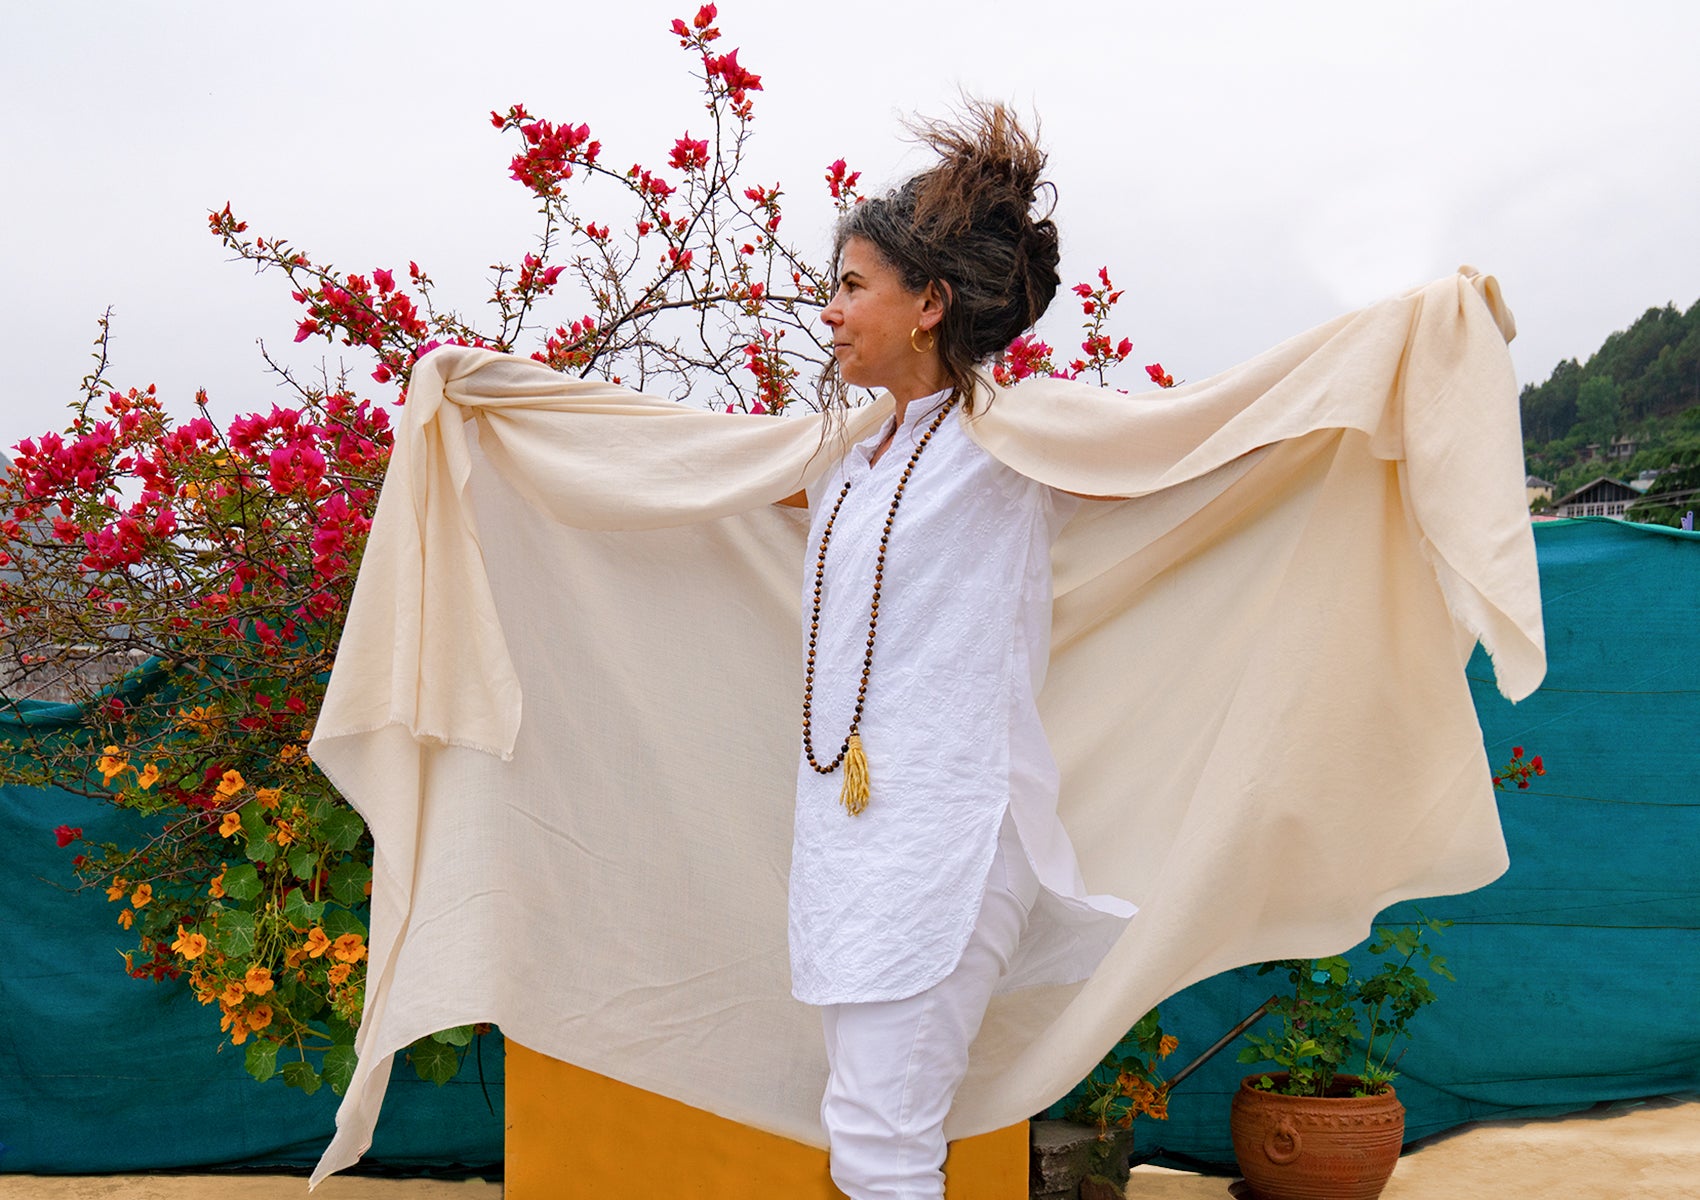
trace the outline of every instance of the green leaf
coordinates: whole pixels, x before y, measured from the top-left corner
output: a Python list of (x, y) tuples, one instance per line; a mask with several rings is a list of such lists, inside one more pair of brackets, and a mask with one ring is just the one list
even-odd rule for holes
[(348, 933), (357, 933), (364, 939), (368, 933), (366, 927), (354, 913), (346, 909), (332, 907), (324, 916), (322, 924), (328, 937), (333, 940)]
[(329, 878), (332, 894), (339, 903), (349, 906), (361, 903), (365, 900), (365, 885), (371, 878), (370, 868), (358, 862), (344, 859), (331, 869)]
[(366, 829), (360, 817), (350, 809), (339, 809), (321, 824), (320, 833), (333, 851), (345, 852), (353, 849)]
[(470, 1045), (473, 1035), (473, 1025), (467, 1024), (436, 1032), (431, 1035), (433, 1041), (457, 1047), (464, 1047)]
[(277, 849), (274, 843), (261, 838), (248, 840), (246, 846), (246, 855), (251, 861), (259, 863), (269, 863), (275, 858)]
[(414, 1042), (409, 1050), (409, 1057), (419, 1078), (442, 1085), (453, 1079), (459, 1068), (459, 1057), (454, 1047), (436, 1041), (430, 1036)]
[(312, 902), (308, 900), (303, 889), (298, 888), (290, 892), (283, 908), (283, 917), (290, 925), (305, 928), (319, 924), (325, 908), (325, 902)]
[(301, 1089), (306, 1095), (312, 1095), (317, 1091), (322, 1081), (320, 1076), (310, 1063), (303, 1061), (293, 1061), (285, 1064), (281, 1069), (282, 1076), (287, 1085)]
[(255, 945), (256, 934), (253, 914), (244, 910), (227, 910), (220, 914), (218, 925), (218, 941), (220, 949), (228, 956), (234, 958), (244, 958), (251, 954)]
[(277, 1072), (276, 1061), (280, 1044), (269, 1040), (259, 1039), (250, 1043), (245, 1054), (245, 1066), (248, 1073), (261, 1083), (268, 1080)]
[(226, 869), (224, 873), (223, 887), (227, 897), (240, 901), (252, 899), (261, 892), (261, 883), (256, 869), (252, 864), (244, 863)]
[(336, 1044), (326, 1051), (323, 1057), (322, 1069), (324, 1078), (336, 1095), (344, 1094), (351, 1080), (357, 1061), (357, 1057), (352, 1046), (345, 1044)]
[(269, 830), (264, 819), (264, 810), (256, 799), (244, 804), (237, 810), (241, 819), (241, 829), (244, 836), (250, 840), (256, 839), (264, 840)]
[(318, 855), (305, 846), (297, 846), (287, 854), (287, 863), (290, 871), (297, 879), (305, 882), (311, 880), (318, 870)]

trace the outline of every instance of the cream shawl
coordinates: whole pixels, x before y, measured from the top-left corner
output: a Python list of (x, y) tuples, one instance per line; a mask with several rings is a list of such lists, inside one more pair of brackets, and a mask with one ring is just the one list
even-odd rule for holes
[[(889, 397), (866, 406), (822, 449), (819, 419), (716, 415), (478, 349), (442, 348), (418, 364), (311, 753), (371, 826), (376, 844), (368, 984), (355, 1075), (315, 1180), (354, 1162), (369, 1145), (393, 1055), (418, 1036), (466, 1022), (494, 1021), (515, 1041), (621, 1080), (814, 1145), (825, 1066), (816, 1013), (788, 997), (785, 899), (800, 701), (798, 596), (808, 514), (776, 506), (889, 416)], [(1068, 491), (1132, 499), (1084, 506), (1057, 543), (1052, 669), (1040, 705), (1062, 773), (1061, 809), (1090, 891), (1126, 896), (1142, 911), (1085, 984), (1021, 989), (994, 999), (946, 1132), (960, 1138), (1023, 1119), (1066, 1092), (1144, 1011), (1190, 982), (1251, 961), (1337, 952), (1362, 938), (1374, 913), (1401, 898), (1468, 891), (1496, 877), (1507, 861), (1463, 663), (1478, 639), (1492, 652), (1501, 690), (1515, 700), (1535, 689), (1545, 668), (1537, 578), (1524, 497), (1516, 389), (1505, 344), (1514, 329), (1493, 279), (1467, 269), (1331, 322), (1210, 379), (1146, 397), (1042, 378), (988, 396), (968, 432), (1014, 470)]]

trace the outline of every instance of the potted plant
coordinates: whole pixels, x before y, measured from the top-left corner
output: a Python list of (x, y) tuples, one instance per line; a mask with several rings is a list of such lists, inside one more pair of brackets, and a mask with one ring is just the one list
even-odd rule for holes
[[(1231, 1131), (1236, 1157), (1245, 1180), (1234, 1192), (1258, 1200), (1337, 1198), (1341, 1200), (1375, 1200), (1390, 1178), (1403, 1142), (1404, 1111), (1390, 1083), (1396, 1077), (1394, 1049), (1409, 1039), (1411, 1018), (1437, 998), (1424, 972), (1449, 980), (1455, 978), (1427, 939), (1451, 924), (1416, 913), (1415, 922), (1396, 929), (1378, 927), (1366, 950), (1384, 959), (1378, 970), (1362, 976), (1344, 956), (1263, 963), (1257, 973), (1285, 972), (1292, 991), (1272, 998), (1266, 1009), (1280, 1022), (1272, 1034), (1247, 1033), (1240, 1063), (1270, 1062), (1279, 1070), (1244, 1077), (1232, 1103)], [(1531, 777), (1546, 774), (1541, 755), (1526, 758), (1520, 745), (1492, 778), (1494, 789), (1529, 789)], [(1346, 1065), (1357, 1066), (1357, 1074), (1340, 1073)]]
[[(1235, 1154), (1251, 1196), (1260, 1200), (1331, 1197), (1347, 1200), (1375, 1200), (1391, 1175), (1403, 1142), (1404, 1110), (1392, 1088), (1394, 1049), (1409, 1037), (1409, 1020), (1437, 998), (1423, 970), (1446, 979), (1454, 978), (1428, 939), (1450, 923), (1418, 916), (1414, 923), (1396, 929), (1379, 927), (1366, 949), (1384, 960), (1374, 973), (1362, 974), (1343, 956), (1263, 963), (1258, 973), (1284, 972), (1291, 989), (1268, 1006), (1279, 1023), (1271, 1033), (1247, 1033), (1241, 1063), (1271, 1062), (1278, 1070), (1245, 1076), (1233, 1100), (1231, 1126)], [(1355, 1075), (1341, 1071), (1355, 1065)]]

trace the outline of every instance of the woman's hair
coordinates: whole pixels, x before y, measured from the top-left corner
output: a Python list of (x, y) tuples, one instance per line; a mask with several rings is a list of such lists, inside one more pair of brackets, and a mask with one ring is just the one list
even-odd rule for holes
[[(1054, 186), (1041, 178), (1047, 156), (1004, 105), (968, 99), (957, 121), (917, 121), (911, 128), (919, 140), (936, 151), (941, 161), (884, 195), (857, 203), (840, 219), (835, 232), (832, 260), (835, 278), (846, 242), (855, 236), (869, 242), (897, 272), (905, 287), (915, 293), (934, 283), (943, 298), (944, 316), (934, 331), (943, 368), (966, 411), (972, 411), (978, 367), (1039, 321), (1060, 285), (1058, 231), (1048, 214), (1034, 214), (1040, 189), (1054, 194)], [(823, 406), (843, 409), (848, 401), (834, 362), (822, 375)]]

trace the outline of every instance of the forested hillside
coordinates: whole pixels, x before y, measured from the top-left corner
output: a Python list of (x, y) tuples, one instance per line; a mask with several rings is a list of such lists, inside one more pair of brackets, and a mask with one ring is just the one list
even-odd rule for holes
[[(1649, 502), (1632, 516), (1675, 524), (1682, 510), (1694, 506), (1691, 494), (1700, 471), (1700, 301), (1682, 312), (1672, 305), (1649, 309), (1628, 329), (1612, 333), (1584, 364), (1572, 358), (1559, 363), (1545, 382), (1524, 386), (1521, 404), (1527, 471), (1554, 483), (1556, 498), (1602, 474), (1633, 481), (1646, 470), (1662, 472), (1649, 493)], [(1614, 443), (1620, 454), (1629, 446), (1634, 449), (1624, 457), (1613, 457)]]

